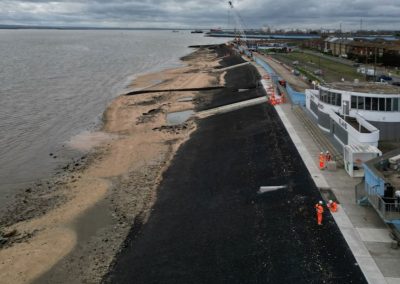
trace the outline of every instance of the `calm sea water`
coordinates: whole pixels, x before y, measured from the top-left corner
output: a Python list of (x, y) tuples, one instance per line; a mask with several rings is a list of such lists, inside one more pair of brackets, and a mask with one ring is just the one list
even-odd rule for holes
[[(200, 34), (190, 34), (189, 30), (176, 33), (169, 31), (69, 31), (47, 30), (0, 30), (0, 203), (13, 194), (14, 189), (26, 183), (50, 176), (61, 166), (77, 153), (65, 147), (66, 142), (83, 131), (92, 130), (99, 126), (103, 112), (112, 99), (121, 93), (135, 75), (141, 74), (180, 65), (179, 58), (191, 52), (188, 45), (218, 43), (227, 39), (207, 38)], [(51, 158), (50, 153), (57, 155), (57, 159)]]

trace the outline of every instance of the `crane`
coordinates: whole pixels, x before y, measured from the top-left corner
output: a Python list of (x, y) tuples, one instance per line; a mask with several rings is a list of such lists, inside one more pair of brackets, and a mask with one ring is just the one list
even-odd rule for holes
[[(242, 37), (245, 46), (247, 49), (247, 38), (245, 32), (245, 27), (244, 22), (238, 11), (235, 9), (233, 4), (232, 1), (228, 1), (229, 6), (230, 8), (233, 12), (235, 23), (235, 37), (237, 37), (237, 40), (240, 44), (240, 40)], [(236, 25), (237, 26), (239, 31), (236, 35)]]

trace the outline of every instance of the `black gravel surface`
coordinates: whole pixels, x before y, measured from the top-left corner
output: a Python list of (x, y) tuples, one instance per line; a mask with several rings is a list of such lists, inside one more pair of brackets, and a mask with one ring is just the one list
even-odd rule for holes
[[(105, 279), (104, 283), (286, 283), (291, 280), (300, 283), (367, 283), (330, 213), (325, 211), (323, 226), (317, 226), (314, 205), (321, 197), (297, 151), (275, 111), (269, 104), (250, 107), (199, 121), (198, 128), (187, 142), (179, 149), (158, 190), (158, 198), (150, 218), (144, 226), (136, 222), (110, 272)], [(226, 90), (215, 92), (208, 107), (232, 100), (232, 91)], [(287, 185), (287, 188), (258, 195), (259, 186)], [(235, 77), (237, 70), (228, 72), (227, 83), (236, 86), (246, 83)], [(259, 88), (248, 91), (247, 98), (261, 95)]]

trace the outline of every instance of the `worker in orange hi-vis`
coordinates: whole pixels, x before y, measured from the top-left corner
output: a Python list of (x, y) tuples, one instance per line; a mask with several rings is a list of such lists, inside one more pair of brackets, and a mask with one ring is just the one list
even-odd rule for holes
[(325, 167), (325, 156), (323, 152), (321, 152), (319, 156), (319, 166), (320, 170), (323, 170)]
[(327, 206), (330, 210), (332, 212), (337, 212), (338, 208), (338, 206), (336, 202), (331, 200), (330, 199), (327, 205)]
[(326, 151), (325, 158), (326, 162), (328, 162), (332, 160), (332, 157), (329, 151)]
[(322, 225), (323, 214), (324, 210), (322, 204), (323, 206), (323, 202), (322, 201), (318, 201), (320, 202), (315, 205), (315, 206), (317, 217), (317, 221), (318, 225)]

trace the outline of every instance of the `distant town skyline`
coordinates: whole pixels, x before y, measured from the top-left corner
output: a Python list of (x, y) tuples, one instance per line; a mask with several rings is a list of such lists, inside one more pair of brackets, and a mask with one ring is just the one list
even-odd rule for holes
[(7, 25), (64, 26), (140, 28), (210, 28), (214, 27), (233, 28), (235, 21), (235, 15), (240, 14), (246, 28), (253, 28), (268, 27), (272, 29), (299, 28), (322, 29), (337, 29), (341, 26), (344, 31), (363, 29), (381, 29), (400, 30), (400, 0), (381, 0), (380, 2), (368, 0), (354, 0), (350, 2), (342, 0), (305, 0), (301, 1), (293, 0), (274, 1), (270, 0), (233, 0), (234, 10), (228, 8), (228, 1), (216, 0), (204, 0), (200, 1), (186, 0), (150, 0), (144, 1), (110, 0), (2, 0), (0, 3), (0, 24)]

